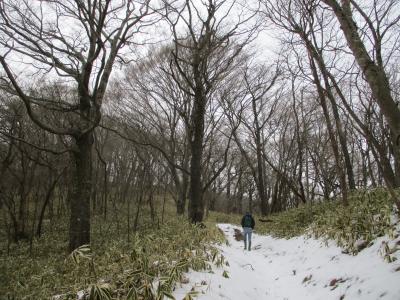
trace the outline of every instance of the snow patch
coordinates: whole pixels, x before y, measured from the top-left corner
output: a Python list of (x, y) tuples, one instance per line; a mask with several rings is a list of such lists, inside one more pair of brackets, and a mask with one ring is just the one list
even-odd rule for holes
[[(388, 241), (388, 237), (381, 237), (368, 247), (355, 256), (342, 253), (342, 249), (330, 243), (303, 236), (288, 239), (281, 239), (253, 234), (253, 251), (245, 251), (243, 241), (236, 241), (234, 237), (234, 230), (242, 228), (229, 224), (218, 224), (219, 228), (227, 235), (228, 244), (217, 246), (230, 264), (219, 268), (215, 268), (210, 272), (198, 272), (192, 271), (187, 274), (187, 280), (184, 284), (180, 284), (174, 292), (175, 299), (182, 299), (190, 291), (194, 289), (199, 292), (197, 299), (206, 300), (229, 299), (233, 300), (256, 299), (318, 300), (325, 299), (400, 300), (400, 259), (390, 263), (385, 262), (380, 253), (382, 244)], [(399, 251), (392, 254), (395, 258), (400, 258)]]

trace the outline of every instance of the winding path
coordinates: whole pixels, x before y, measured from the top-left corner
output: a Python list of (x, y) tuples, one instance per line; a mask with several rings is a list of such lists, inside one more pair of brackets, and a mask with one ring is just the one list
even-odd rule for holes
[[(194, 287), (200, 293), (197, 299), (206, 300), (229, 299), (233, 300), (260, 299), (317, 300), (324, 299), (351, 299), (374, 300), (378, 299), (395, 300), (400, 300), (400, 271), (396, 271), (400, 266), (399, 261), (389, 264), (383, 261), (379, 253), (381, 240), (377, 240), (374, 245), (364, 250), (357, 256), (342, 254), (341, 249), (333, 245), (326, 246), (317, 240), (299, 237), (288, 240), (253, 234), (253, 251), (244, 251), (243, 242), (234, 240), (234, 229), (239, 227), (229, 224), (218, 224), (226, 235), (230, 245), (218, 246), (230, 265), (214, 269), (214, 273), (194, 272), (187, 274), (189, 282), (178, 287), (173, 294), (178, 299), (182, 299), (187, 292)], [(223, 271), (227, 271), (229, 278), (222, 277)]]

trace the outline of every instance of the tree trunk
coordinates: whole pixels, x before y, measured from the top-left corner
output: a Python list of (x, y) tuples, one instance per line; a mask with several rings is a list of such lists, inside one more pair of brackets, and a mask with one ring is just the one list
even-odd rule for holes
[(190, 170), (191, 174), (190, 175), (189, 200), (189, 217), (192, 223), (202, 222), (204, 213), (203, 211), (204, 207), (203, 202), (203, 197), (201, 179), (202, 170), (201, 163), (203, 148), (202, 150), (203, 131), (200, 138), (200, 135), (194, 138), (191, 144), (192, 154)]
[[(192, 134), (190, 143), (191, 151), (190, 179), (189, 196), (189, 218), (192, 223), (198, 223), (203, 221), (204, 210), (202, 181), (201, 177), (202, 173), (202, 165), (204, 130), (204, 125), (206, 105), (206, 99), (200, 83), (197, 83), (196, 93), (193, 110), (192, 121), (193, 119), (192, 128)], [(201, 76), (198, 73), (197, 76)]]
[(72, 196), (70, 200), (71, 215), (70, 216), (69, 241), (69, 252), (85, 244), (90, 244), (90, 203), (92, 182), (91, 173), (92, 146), (93, 144), (93, 132), (89, 131), (81, 136), (75, 141), (78, 148), (74, 153), (74, 162), (73, 187)]

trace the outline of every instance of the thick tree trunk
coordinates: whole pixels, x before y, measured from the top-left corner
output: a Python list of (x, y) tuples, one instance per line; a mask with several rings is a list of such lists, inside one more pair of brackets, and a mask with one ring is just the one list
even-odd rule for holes
[(93, 144), (93, 132), (89, 131), (78, 138), (76, 144), (78, 149), (74, 153), (74, 162), (73, 187), (73, 192), (70, 201), (71, 214), (70, 217), (69, 240), (69, 251), (72, 251), (82, 245), (86, 244), (90, 244), (90, 203), (92, 182), (91, 173), (92, 146)]
[(191, 151), (190, 179), (189, 194), (189, 218), (192, 223), (198, 223), (203, 221), (204, 209), (202, 179), (201, 180), (202, 172), (202, 165), (204, 130), (204, 124), (206, 104), (206, 99), (201, 87), (198, 86), (194, 103), (192, 119), (193, 121), (192, 126), (192, 134), (190, 143)]

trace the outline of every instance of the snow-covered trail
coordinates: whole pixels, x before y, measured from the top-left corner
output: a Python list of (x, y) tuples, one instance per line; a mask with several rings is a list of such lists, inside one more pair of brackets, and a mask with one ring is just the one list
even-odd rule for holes
[[(288, 240), (253, 234), (253, 251), (244, 251), (243, 241), (236, 241), (233, 236), (235, 228), (241, 228), (228, 224), (218, 225), (225, 233), (230, 245), (218, 246), (230, 265), (214, 269), (214, 273), (192, 272), (188, 274), (189, 283), (181, 285), (174, 293), (175, 299), (182, 299), (186, 293), (194, 287), (199, 293), (198, 299), (205, 300), (229, 299), (233, 300), (258, 299), (293, 299), (297, 300), (344, 299), (360, 299), (364, 300), (373, 299), (400, 300), (400, 259), (391, 264), (384, 262), (379, 252), (381, 242), (380, 238), (370, 247), (365, 249), (356, 256), (347, 255), (342, 253), (340, 248), (333, 245), (327, 247), (317, 240), (299, 237)], [(228, 271), (229, 279), (222, 276), (223, 270)]]

